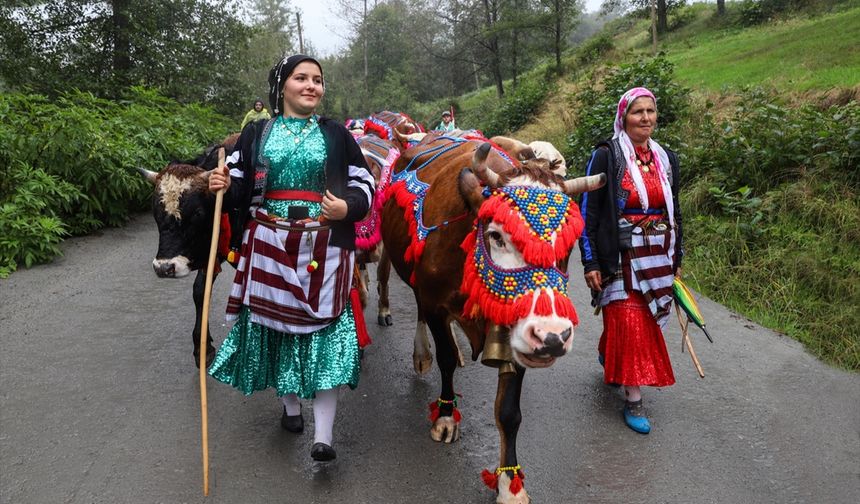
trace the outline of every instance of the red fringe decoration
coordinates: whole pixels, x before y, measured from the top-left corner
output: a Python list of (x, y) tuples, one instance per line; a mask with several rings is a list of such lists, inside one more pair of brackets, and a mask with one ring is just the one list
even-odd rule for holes
[(523, 487), (523, 482), (524, 476), (521, 471), (518, 471), (511, 480), (509, 488), (512, 494), (515, 495), (522, 491)]
[(481, 477), (484, 483), (489, 489), (493, 490), (497, 490), (498, 486), (498, 477), (493, 473), (486, 469), (481, 472)]
[(553, 315), (553, 303), (545, 289), (542, 289), (535, 305), (535, 314), (542, 316), (549, 316)]
[(356, 328), (356, 332), (359, 348), (364, 348), (372, 343), (371, 339), (367, 330), (366, 324), (363, 311), (360, 300), (360, 296), (357, 288), (353, 287), (350, 292), (350, 298), (351, 306), (353, 311)]
[(388, 131), (382, 126), (377, 124), (370, 120), (365, 120), (364, 133), (367, 134), (373, 134), (383, 139), (389, 139)]
[[(434, 423), (439, 418), (440, 414), (440, 409), (437, 401), (434, 401), (428, 404), (430, 412), (429, 417), (430, 421)], [(462, 416), (458, 408), (454, 406), (452, 413), (452, 417), (455, 422), (459, 424), (462, 420)]]

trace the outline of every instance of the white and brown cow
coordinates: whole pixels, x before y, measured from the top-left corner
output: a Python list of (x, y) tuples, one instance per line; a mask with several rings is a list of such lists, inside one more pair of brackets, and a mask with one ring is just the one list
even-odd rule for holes
[(552, 171), (558, 166), (541, 158), (513, 164), (490, 145), (439, 138), (405, 152), (398, 162), (390, 196), (383, 211), (383, 241), (398, 275), (412, 287), (416, 299), (419, 319), (424, 319), (433, 337), (442, 380), (441, 395), (431, 405), (433, 424), (429, 433), (435, 441), (453, 442), (459, 438), (459, 411), (452, 381), (458, 353), (451, 323), (457, 323), (469, 339), (473, 361), (483, 353), (482, 361), (499, 368), (499, 381), (494, 411), (500, 437), (500, 456), (497, 470), (483, 473), (485, 484), (496, 490), (498, 504), (529, 503), (516, 453), (516, 438), (521, 418), (519, 399), (526, 368), (547, 368), (571, 349), (576, 315), (567, 293), (566, 261), (582, 229), (582, 221), (571, 195), (602, 186), (605, 178), (589, 177), (566, 181)]
[[(217, 165), (217, 149), (223, 145), (230, 152), (238, 139), (238, 135), (230, 135), (223, 143), (210, 146), (196, 159), (184, 162), (171, 162), (158, 173), (141, 168), (137, 171), (154, 186), (152, 205), (154, 219), (158, 227), (159, 239), (156, 255), (152, 262), (154, 272), (160, 278), (182, 278), (193, 272), (197, 272), (193, 287), (193, 298), (196, 310), (195, 322), (192, 334), (195, 363), (199, 365), (199, 350), (205, 282), (205, 274), (211, 240), (215, 197), (208, 189), (208, 176)], [(215, 352), (212, 342), (211, 331), (206, 350), (206, 365), (210, 364)], [(219, 255), (219, 264), (225, 258)]]

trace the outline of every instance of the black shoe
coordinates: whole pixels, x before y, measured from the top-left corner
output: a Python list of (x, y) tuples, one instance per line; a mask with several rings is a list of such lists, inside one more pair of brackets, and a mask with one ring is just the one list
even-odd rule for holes
[(320, 442), (318, 442), (313, 445), (311, 452), (311, 456), (314, 460), (319, 461), (328, 461), (332, 460), (336, 458), (336, 451), (330, 446)]
[(281, 424), (282, 428), (290, 432), (295, 433), (299, 433), (303, 432), (304, 424), (303, 419), (301, 412), (297, 415), (292, 416), (287, 414), (285, 406), (281, 420)]

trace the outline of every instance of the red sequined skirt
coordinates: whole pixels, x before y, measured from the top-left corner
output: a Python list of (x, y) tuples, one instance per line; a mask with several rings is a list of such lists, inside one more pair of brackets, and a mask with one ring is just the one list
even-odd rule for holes
[(635, 291), (628, 291), (628, 299), (611, 302), (602, 308), (604, 329), (600, 339), (598, 350), (604, 357), (604, 377), (605, 383), (636, 386), (653, 386), (658, 387), (669, 386), (675, 383), (674, 375), (662, 332), (651, 313), (642, 294)]

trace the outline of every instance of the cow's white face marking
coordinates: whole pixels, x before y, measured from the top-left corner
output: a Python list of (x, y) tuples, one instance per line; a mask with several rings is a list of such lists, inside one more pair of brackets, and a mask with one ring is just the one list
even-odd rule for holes
[(182, 220), (179, 207), (181, 196), (192, 187), (193, 178), (189, 177), (185, 178), (180, 178), (170, 174), (166, 174), (161, 177), (159, 187), (159, 191), (161, 202), (164, 207), (166, 213), (174, 217), (178, 220)]
[[(554, 306), (555, 294), (552, 290), (545, 289), (544, 292), (548, 295), (553, 307), (553, 315), (537, 315), (535, 308), (540, 293), (533, 295), (531, 310), (527, 316), (518, 320), (511, 328), (511, 337), (510, 342), (516, 362), (526, 368), (550, 367), (555, 361), (557, 356), (549, 355), (535, 355), (535, 352), (549, 346), (549, 342), (555, 339), (552, 335), (556, 335), (560, 340), (554, 353), (566, 353), (572, 348), (574, 326), (570, 319), (556, 315)], [(512, 242), (509, 234), (503, 230), (501, 225), (491, 222), (486, 225), (485, 242), (490, 252), (493, 262), (505, 269), (513, 269), (528, 266), (522, 254)], [(507, 185), (539, 187), (563, 192), (563, 187), (553, 184), (549, 188), (525, 175), (511, 179)], [(553, 244), (556, 238), (555, 233), (552, 238)]]
[(512, 242), (509, 234), (503, 230), (502, 226), (494, 222), (489, 222), (485, 229), (484, 236), (484, 240), (490, 255), (494, 263), (505, 269), (514, 269), (523, 267), (527, 265), (521, 253)]
[[(187, 257), (181, 255), (168, 259), (153, 259), (153, 267), (156, 273), (160, 277), (169, 277), (180, 278), (188, 275), (191, 271), (189, 267), (190, 261)], [(173, 266), (172, 270), (169, 266)]]

